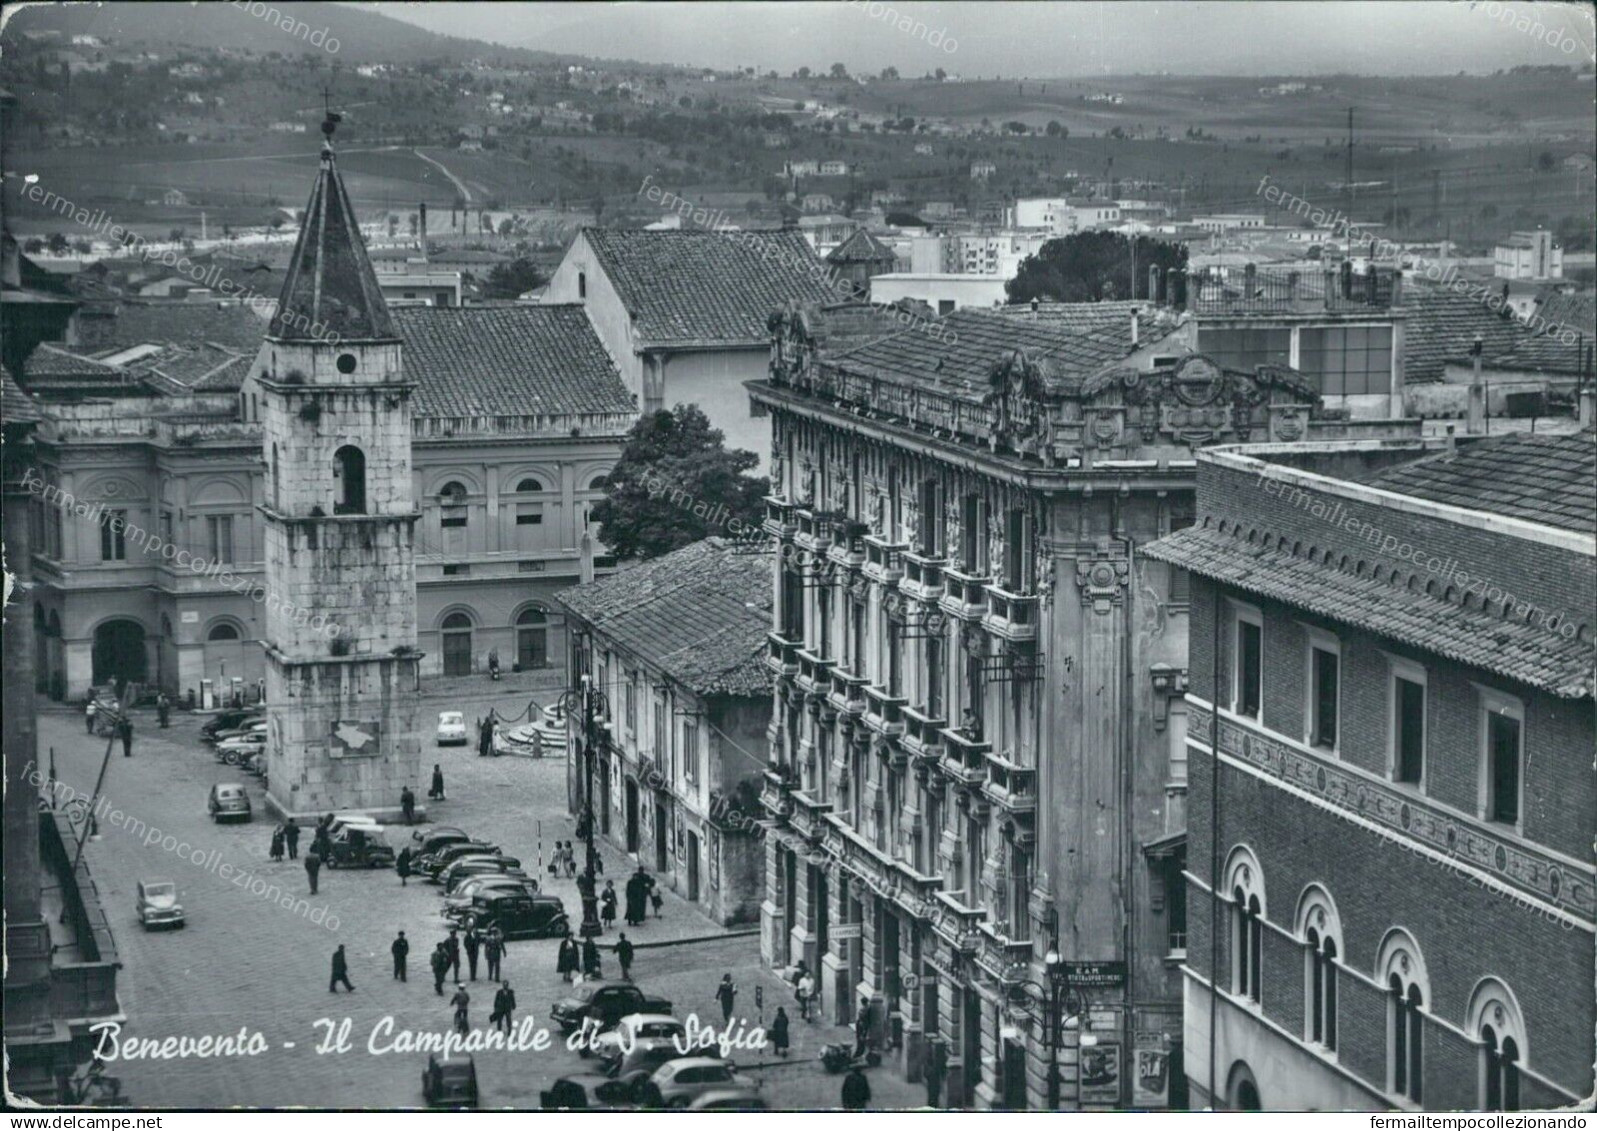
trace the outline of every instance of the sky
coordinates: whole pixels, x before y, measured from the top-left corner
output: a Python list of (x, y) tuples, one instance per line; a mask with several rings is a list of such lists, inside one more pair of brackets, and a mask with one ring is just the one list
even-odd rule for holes
[(834, 3), (379, 3), (358, 5), (433, 30), (502, 44), (601, 57), (729, 69), (746, 66), (789, 73), (801, 65), (821, 70), (841, 61), (853, 72), (874, 74), (890, 64), (906, 75), (921, 75), (939, 68), (964, 77), (1066, 77), (1132, 73), (1302, 75), (1342, 72), (1385, 75), (1488, 72), (1524, 63), (1574, 64), (1593, 60), (1592, 6), (1493, 0), (1258, 0), (1110, 0), (910, 3), (903, 0), (845, 0)]

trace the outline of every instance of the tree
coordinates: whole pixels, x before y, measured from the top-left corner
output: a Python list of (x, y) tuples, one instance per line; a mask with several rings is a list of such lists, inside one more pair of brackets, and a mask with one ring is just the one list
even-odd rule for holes
[(24, 242), (23, 247), (24, 252), (31, 255), (41, 254), (45, 249), (45, 245), (43, 241), (37, 237), (31, 237)]
[(67, 238), (61, 232), (51, 232), (46, 239), (46, 247), (52, 255), (60, 255), (66, 252), (69, 246)]
[(1135, 238), (1135, 253), (1129, 240), (1116, 233), (1089, 231), (1046, 242), (1037, 254), (1024, 259), (1015, 278), (1005, 284), (1009, 303), (1024, 303), (1036, 299), (1072, 302), (1097, 302), (1112, 296), (1136, 298), (1146, 296), (1148, 266), (1155, 265), (1166, 271), (1187, 265), (1187, 247), (1140, 236)]
[(831, 77), (835, 80), (842, 80), (848, 78), (848, 71), (844, 64), (838, 62), (832, 64), (830, 70)]
[(796, 77), (801, 80), (807, 80), (811, 75), (811, 70), (806, 66), (801, 66), (796, 73)]
[(599, 538), (620, 559), (651, 559), (712, 535), (739, 537), (758, 530), (763, 519), (763, 497), (769, 490), (768, 480), (744, 475), (759, 462), (752, 451), (725, 449), (723, 432), (712, 427), (702, 410), (690, 404), (643, 415), (630, 431), (621, 456), (607, 481), (605, 498), (594, 506), (591, 517), (600, 524)]
[(897, 81), (900, 76), (896, 67), (889, 66), (880, 71), (880, 79), (883, 81)]
[(1070, 132), (1057, 120), (1051, 120), (1047, 123), (1046, 130), (1047, 136), (1058, 138), (1068, 138)]
[(497, 264), (491, 269), (483, 288), (483, 297), (495, 299), (514, 299), (527, 292), (543, 285), (548, 279), (530, 258), (519, 258), (510, 262)]
[(947, 72), (942, 68), (940, 67), (935, 69), (934, 76), (936, 81), (940, 83), (945, 81), (947, 77)]

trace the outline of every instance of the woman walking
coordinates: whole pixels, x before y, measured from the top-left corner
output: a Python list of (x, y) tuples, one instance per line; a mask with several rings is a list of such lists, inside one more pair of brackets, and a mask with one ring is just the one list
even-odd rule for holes
[(270, 857), (273, 862), (279, 862), (284, 858), (285, 844), (285, 834), (283, 826), (280, 824), (273, 829), (270, 844)]

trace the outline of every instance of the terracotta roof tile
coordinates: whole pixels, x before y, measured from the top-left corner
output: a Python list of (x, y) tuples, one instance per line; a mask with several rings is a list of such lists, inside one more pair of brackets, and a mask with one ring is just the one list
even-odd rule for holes
[(0, 421), (9, 426), (40, 422), (43, 418), (32, 398), (18, 386), (8, 369), (0, 365)]
[(1468, 356), (1477, 334), (1481, 336), (1484, 354), (1489, 357), (1508, 352), (1529, 335), (1524, 326), (1510, 315), (1506, 316), (1489, 308), (1480, 293), (1456, 291), (1450, 288), (1416, 283), (1405, 287), (1406, 304), (1410, 310), (1404, 336), (1404, 384), (1428, 383), (1442, 380), (1446, 359)]

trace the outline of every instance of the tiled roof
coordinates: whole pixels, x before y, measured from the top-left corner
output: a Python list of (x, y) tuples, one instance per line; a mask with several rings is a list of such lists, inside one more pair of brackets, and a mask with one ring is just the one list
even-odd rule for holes
[(1538, 328), (1555, 333), (1562, 328), (1567, 328), (1578, 334), (1584, 334), (1589, 343), (1597, 334), (1597, 295), (1586, 293), (1567, 294), (1555, 292), (1547, 295), (1537, 307)]
[(1416, 283), (1405, 287), (1406, 303), (1411, 312), (1407, 319), (1404, 340), (1404, 380), (1406, 385), (1441, 381), (1447, 358), (1468, 356), (1477, 334), (1481, 335), (1484, 355), (1489, 357), (1509, 352), (1528, 334), (1514, 317), (1496, 312), (1488, 307), (1480, 293), (1473, 291), (1462, 293), (1451, 288)]
[(148, 381), (155, 377), (166, 383), (156, 385), (164, 392), (175, 394), (191, 392), (237, 392), (250, 369), (254, 355), (227, 350), (211, 344), (201, 343), (191, 346), (168, 344), (156, 352), (127, 363), (124, 368)]
[(1369, 485), (1434, 502), (1486, 512), (1588, 534), (1597, 533), (1597, 433), (1590, 430), (1553, 436), (1522, 433), (1476, 441), (1442, 454), (1392, 468), (1368, 480)]
[(799, 232), (791, 230), (760, 232), (689, 230), (630, 231), (586, 227), (583, 232), (635, 323), (638, 340), (650, 343), (767, 343), (769, 315), (791, 302), (820, 302), (835, 298), (837, 293), (826, 284), (827, 271)]
[(1219, 532), (1217, 528), (1193, 526), (1145, 546), (1145, 555), (1231, 586), (1348, 624), (1388, 639), (1437, 653), (1470, 666), (1502, 675), (1568, 699), (1592, 696), (1597, 647), (1589, 640), (1569, 638), (1544, 626), (1507, 620), (1396, 585), (1345, 572), (1330, 565)]
[(17, 385), (8, 369), (0, 365), (0, 421), (9, 426), (40, 422), (43, 418), (32, 398)]
[(214, 302), (142, 302), (126, 301), (116, 307), (114, 317), (83, 319), (82, 334), (85, 348), (94, 350), (121, 349), (143, 344), (172, 344), (186, 345), (209, 342), (252, 356), (257, 352), (266, 331), (266, 321), (246, 305), (236, 303), (219, 306)]
[(1506, 353), (1485, 356), (1482, 363), (1484, 368), (1553, 374), (1576, 375), (1592, 370), (1592, 352), (1596, 344), (1590, 336), (1583, 340), (1565, 341), (1555, 334), (1540, 333), (1521, 341), (1518, 346)]
[(829, 262), (837, 263), (887, 261), (892, 263), (897, 259), (894, 250), (861, 227), (830, 252), (826, 257)]
[(330, 334), (342, 340), (392, 340), (395, 331), (361, 235), (356, 215), (329, 147), (323, 150), (320, 168), (310, 196), (270, 330), (274, 336), (286, 340), (325, 341)]
[[(991, 366), (1018, 349), (1039, 366), (1047, 391), (1060, 396), (1078, 396), (1087, 376), (1119, 362), (1132, 352), (1129, 316), (1080, 317), (1078, 326), (1065, 317), (1033, 318), (999, 309), (960, 309), (936, 320), (922, 320), (889, 336), (825, 359), (841, 368), (887, 380), (933, 388), (948, 395), (980, 400), (989, 390)], [(1167, 331), (1144, 326), (1138, 335), (1145, 346)]]
[(29, 384), (54, 379), (69, 379), (84, 378), (122, 384), (125, 380), (125, 373), (117, 367), (61, 348), (49, 343), (40, 343), (24, 364), (24, 382)]
[(758, 697), (769, 695), (771, 683), (764, 661), (771, 622), (772, 587), (771, 556), (712, 537), (624, 570), (606, 579), (560, 592), (558, 599), (571, 611), (594, 626), (595, 630), (700, 695), (717, 694)]
[(522, 415), (636, 412), (636, 406), (580, 304), (503, 306), (482, 308), (404, 307), (392, 311), (392, 323), (403, 343), (406, 374), (417, 383), (413, 412), (420, 416)]

